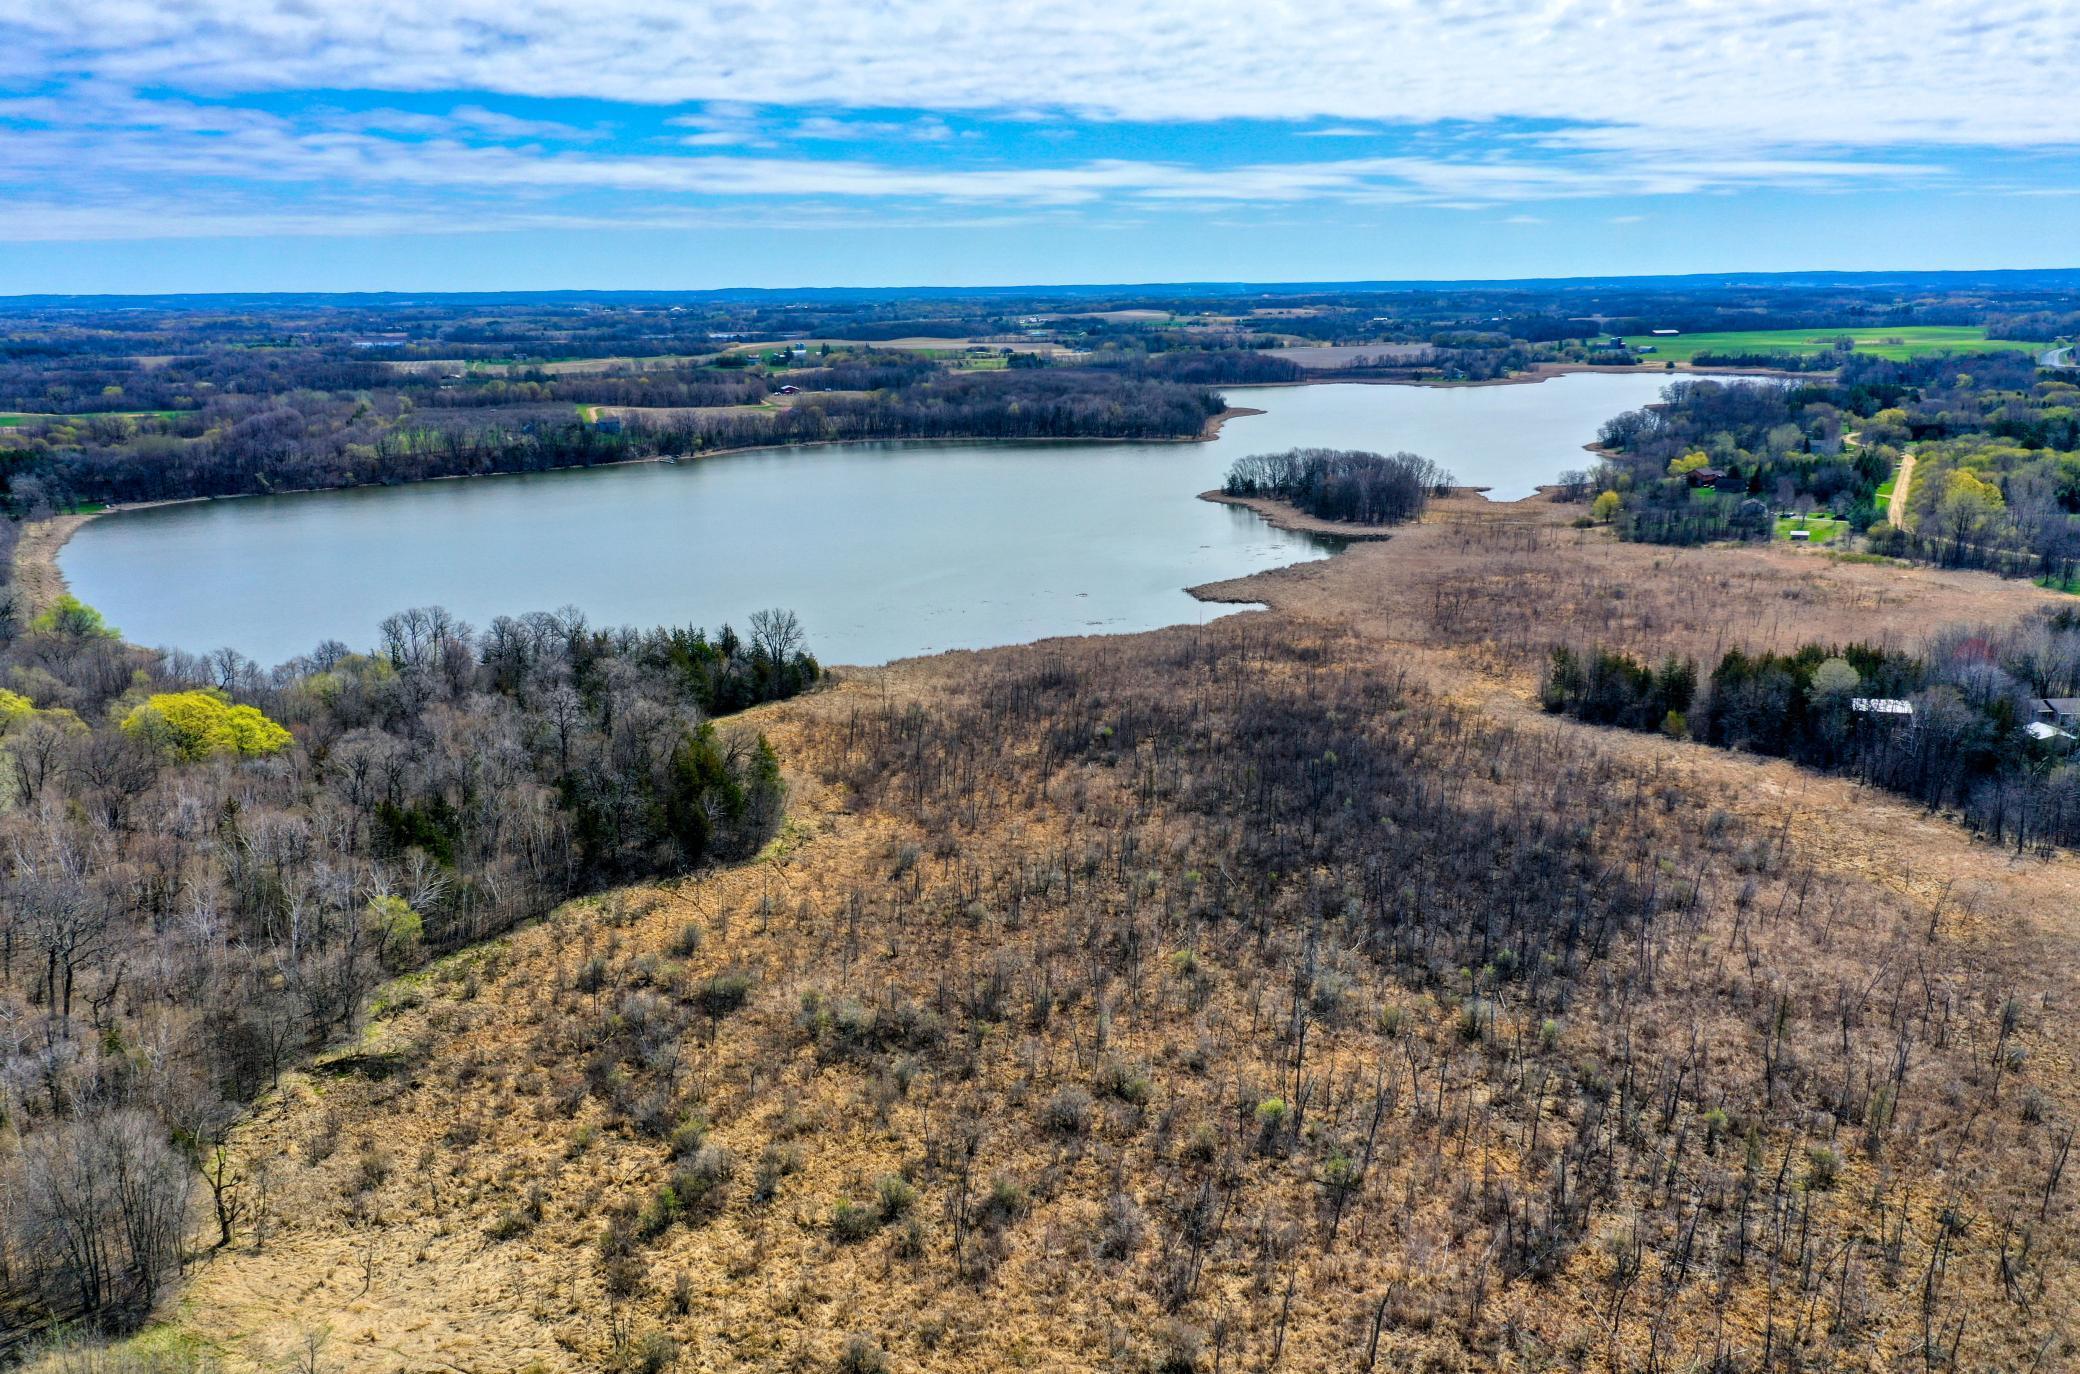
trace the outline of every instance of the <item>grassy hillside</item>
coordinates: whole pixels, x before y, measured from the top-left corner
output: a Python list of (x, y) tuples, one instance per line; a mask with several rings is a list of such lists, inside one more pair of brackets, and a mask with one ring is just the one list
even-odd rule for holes
[(751, 715), (792, 765), (792, 819), (762, 860), (679, 886), (591, 900), (388, 992), (361, 1043), (287, 1083), (236, 1141), (245, 1213), (236, 1242), (197, 1271), (177, 1322), (246, 1368), (325, 1330), (323, 1357), (349, 1369), (1349, 1369), (1837, 1364), (2017, 1366), (2065, 1346), (2076, 1304), (2071, 1191), (2056, 1169), (2077, 1105), (2061, 1010), (2072, 995), (2071, 860), (2005, 865), (1921, 812), (1782, 765), (1548, 722), (1524, 699), (1522, 665), (1555, 637), (1594, 631), (1640, 648), (1724, 639), (1728, 599), (1790, 608), (1750, 637), (2021, 613), (2046, 595), (1981, 577), (1830, 564), (1786, 549), (1676, 551), (1583, 541), (1553, 519), (1465, 502), (1392, 539), (1249, 585), (1281, 612), (1126, 639), (1078, 641), (910, 664)]

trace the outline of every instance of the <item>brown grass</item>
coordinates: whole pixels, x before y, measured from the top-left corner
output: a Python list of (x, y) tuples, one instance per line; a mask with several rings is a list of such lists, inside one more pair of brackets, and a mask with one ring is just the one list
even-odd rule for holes
[[(258, 1369), (321, 1327), (339, 1369), (609, 1368), (652, 1329), (680, 1342), (679, 1369), (833, 1369), (848, 1333), (863, 1333), (903, 1369), (1146, 1369), (1195, 1341), (1194, 1368), (1360, 1369), (1377, 1318), (1379, 1369), (1738, 1367), (1942, 1368), (2057, 1368), (2078, 1314), (2071, 1184), (2039, 1209), (2054, 1131), (2080, 1114), (2071, 1046), (2080, 865), (1997, 855), (1937, 816), (1786, 765), (1543, 717), (1527, 695), (1538, 654), (1556, 638), (1699, 655), (1821, 638), (1908, 639), (1943, 621), (2013, 619), (2044, 594), (1984, 576), (1834, 563), (1811, 551), (1641, 548), (1568, 527), (1574, 507), (1445, 501), (1424, 524), (1327, 560), (1205, 590), (1271, 606), (1203, 629), (943, 657), (855, 675), (828, 691), (754, 713), (791, 767), (790, 825), (763, 860), (690, 883), (583, 903), (397, 989), (352, 1055), (290, 1080), (238, 1137), (249, 1178), (266, 1162), (268, 1226), (198, 1266), (176, 1320)], [(1576, 816), (1583, 858), (1659, 893), (1653, 925), (1533, 989), (1505, 981), (1468, 1004), (1456, 929), (1428, 936), (1431, 958), (1339, 905), (1373, 842), (1361, 828), (1289, 872), (1262, 872), (1263, 826), (1304, 847), (1303, 820), (1195, 801), (1285, 761), (1259, 731), (1300, 721), (1417, 768), (1446, 816)], [(614, 1297), (598, 1240), (616, 1208), (639, 1205), (668, 1174), (670, 1148), (635, 1126), (632, 1104), (658, 1092), (707, 1119), (738, 1170), (722, 1212), (642, 1243), (631, 1293)], [(933, 1048), (830, 1055), (796, 1024), (806, 992), (936, 1009), (947, 1029)], [(1511, 1276), (1498, 1237), (1550, 1196), (1561, 1149), (1596, 1176), (1589, 1215), (1550, 1275)], [(640, 997), (683, 1009), (703, 978), (730, 969), (754, 974), (751, 1005), (710, 1030), (704, 1018), (644, 1057), (612, 1059)], [(899, 1171), (914, 1182), (920, 1254), (890, 1225), (858, 1244), (832, 1237), (831, 1209)], [(1882, 1070), (1897, 1034), (1912, 1041), (1909, 1091), (1871, 1149), (1834, 1087)], [(1330, 1245), (1319, 1180), (1332, 1154), (1362, 1140), (1377, 1084), (1390, 1085), (1375, 1161)], [(1027, 1199), (968, 1274), (954, 1260), (956, 1217), (999, 1174)], [(1251, 1104), (1299, 1085), (1313, 1130), (1272, 1155), (1252, 1149)], [(1342, 1006), (1293, 1043), (1294, 970), (1321, 962), (1345, 979)], [(1219, 1211), (1190, 1300), (1163, 1300), (1199, 1195)], [(1071, 1086), (1095, 1095), (1088, 1137), (1049, 1136), (1046, 1104)], [(1786, 1048), (1785, 1080), (1766, 1103), (1756, 1066), (1775, 1014)], [(1756, 1127), (1756, 1165), (1736, 1139), (1703, 1146), (1709, 1105)], [(1146, 1232), (1124, 1255), (1108, 1248), (1105, 1212), (1128, 1197)], [(1995, 1074), (1998, 1008), (2013, 998), (2024, 1060)], [(799, 1157), (767, 1202), (748, 1195), (769, 1146)], [(1840, 1182), (1806, 1190), (1808, 1146), (1840, 1152)], [(1747, 1263), (1728, 1260), (1742, 1187), (1755, 1191)], [(1144, 1102), (1104, 1093), (1113, 1065), (1148, 1080)], [(979, 987), (1003, 977), (1003, 1017), (969, 1014)], [(1494, 1029), (1466, 1041), (1462, 1007), (1493, 1002)], [(689, 920), (705, 935), (691, 954), (670, 952)], [(981, 1138), (963, 1183), (962, 1131)], [(1453, 831), (1408, 852), (1451, 853)], [(1355, 824), (1333, 804), (1315, 824)]]

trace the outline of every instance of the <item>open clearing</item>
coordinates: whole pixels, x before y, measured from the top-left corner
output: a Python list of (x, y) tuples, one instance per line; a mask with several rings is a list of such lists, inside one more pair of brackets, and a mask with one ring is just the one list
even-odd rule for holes
[(1420, 358), (1431, 352), (1429, 345), (1409, 343), (1381, 343), (1357, 345), (1306, 345), (1280, 349), (1269, 355), (1286, 359), (1308, 369), (1332, 370), (1352, 367), (1364, 360), (1378, 360), (1394, 364)]
[(1700, 353), (1813, 355), (1832, 351), (1836, 340), (1845, 337), (1854, 341), (1855, 351), (1899, 361), (1941, 352), (1983, 352), (2032, 349), (2036, 346), (2025, 342), (1988, 339), (1983, 327), (1897, 326), (1869, 329), (1814, 329), (1708, 332), (1666, 337), (1635, 335), (1627, 339), (1632, 345), (1652, 345), (1651, 361), (1689, 363)]
[(154, 418), (169, 420), (181, 415), (196, 413), (191, 411), (165, 410), (142, 410), (136, 411), (85, 412), (73, 414), (45, 413), (0, 413), (0, 428), (14, 428), (55, 421), (85, 422), (96, 419), (119, 418), (133, 419)]
[[(1780, 516), (1775, 519), (1774, 538), (1788, 542), (1809, 542), (1814, 544), (1829, 543), (1849, 530), (1847, 523), (1821, 514), (1808, 517)], [(1793, 541), (1793, 532), (1803, 530), (1809, 538), (1803, 541)]]

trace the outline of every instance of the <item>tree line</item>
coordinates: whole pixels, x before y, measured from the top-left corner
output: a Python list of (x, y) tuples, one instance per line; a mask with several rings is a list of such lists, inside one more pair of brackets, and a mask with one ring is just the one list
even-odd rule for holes
[(1988, 839), (2021, 849), (2080, 845), (2080, 747), (2071, 730), (2031, 733), (2041, 699), (2080, 696), (2080, 613), (2062, 607), (2005, 630), (1953, 629), (1938, 633), (1916, 654), (1876, 645), (1805, 645), (1790, 653), (1729, 650), (1701, 681), (1695, 663), (1672, 656), (1656, 667), (1610, 648), (1553, 647), (1540, 685), (1544, 709), (1595, 724), (1661, 732), (1720, 747), (1782, 757), (1896, 792), (1930, 808), (1953, 810)]

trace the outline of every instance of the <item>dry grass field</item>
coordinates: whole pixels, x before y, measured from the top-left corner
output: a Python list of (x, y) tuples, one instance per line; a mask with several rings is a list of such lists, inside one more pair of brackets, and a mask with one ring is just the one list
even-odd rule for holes
[(2080, 1099), (2072, 1054), (2080, 864), (1995, 853), (1940, 816), (1791, 766), (1544, 717), (1531, 691), (1540, 655), (1557, 639), (1694, 655), (1839, 637), (1908, 642), (1944, 622), (2014, 620), (2050, 594), (1992, 577), (1836, 561), (1813, 549), (1652, 549), (1570, 527), (1571, 508), (1453, 498), (1416, 526), (1327, 560), (1201, 591), (1271, 609), (1147, 636), (1063, 641), (843, 673), (828, 690), (751, 713), (788, 763), (790, 819), (760, 860), (676, 886), (609, 893), (391, 987), (357, 1043), (284, 1080), (235, 1140), (241, 1217), (233, 1243), (197, 1262), (170, 1323), (244, 1370), (681, 1370), (2058, 1369), (2079, 1337), (2074, 1182), (2062, 1174)]

